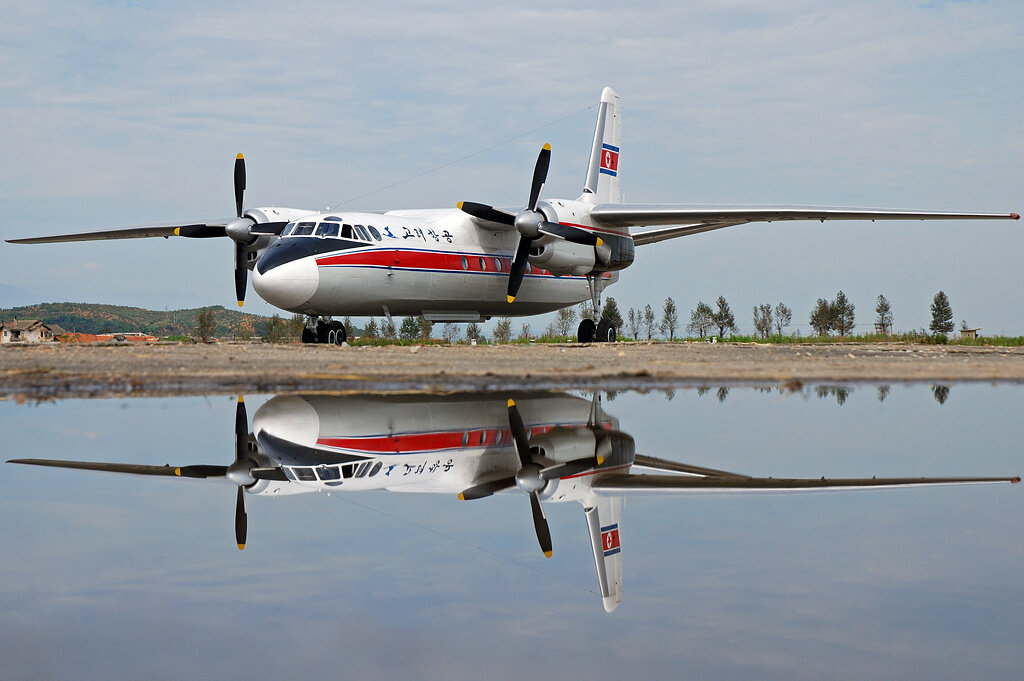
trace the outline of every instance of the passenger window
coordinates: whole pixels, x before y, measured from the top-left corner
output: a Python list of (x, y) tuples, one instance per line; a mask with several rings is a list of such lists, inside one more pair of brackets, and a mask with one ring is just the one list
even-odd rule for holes
[(348, 224), (343, 224), (341, 232), (341, 237), (347, 239), (352, 239), (352, 226)]
[(364, 226), (358, 224), (353, 227), (361, 240), (369, 242), (371, 240), (368, 233), (364, 227)]
[(501, 272), (502, 270), (501, 262), (500, 258), (494, 258), (494, 263), (496, 272)]
[(376, 241), (381, 241), (382, 239), (380, 234), (377, 229), (373, 225), (366, 226)]
[(302, 222), (297, 224), (292, 233), (293, 236), (303, 236), (312, 235), (316, 225), (316, 222)]
[(338, 223), (324, 222), (317, 227), (316, 235), (323, 238), (330, 237), (338, 237)]
[(468, 270), (468, 262), (465, 256), (461, 256), (461, 261), (462, 269), (464, 270)]
[(482, 257), (479, 258), (479, 263), (481, 271), (487, 271), (486, 260)]

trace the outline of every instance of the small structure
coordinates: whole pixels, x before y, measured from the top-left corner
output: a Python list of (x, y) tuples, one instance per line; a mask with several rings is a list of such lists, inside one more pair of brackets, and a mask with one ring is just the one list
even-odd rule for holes
[(966, 328), (960, 328), (960, 334), (961, 338), (968, 339), (966, 338), (975, 339), (979, 337), (980, 326), (979, 328), (970, 329)]
[(17, 320), (0, 324), (0, 343), (24, 342), (28, 343), (49, 342), (54, 341), (57, 335), (64, 333), (63, 329), (55, 325), (50, 325), (38, 320)]

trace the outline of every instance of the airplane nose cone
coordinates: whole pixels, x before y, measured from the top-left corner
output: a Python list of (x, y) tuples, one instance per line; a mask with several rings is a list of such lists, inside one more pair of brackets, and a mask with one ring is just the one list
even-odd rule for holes
[(253, 288), (263, 299), (274, 306), (289, 310), (298, 310), (312, 297), (316, 290), (319, 282), (318, 268), (313, 257), (302, 257), (291, 261), (278, 264), (261, 272), (259, 264), (253, 270)]

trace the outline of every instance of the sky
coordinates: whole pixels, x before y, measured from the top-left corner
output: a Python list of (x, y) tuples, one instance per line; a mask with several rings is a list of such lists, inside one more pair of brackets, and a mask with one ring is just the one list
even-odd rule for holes
[[(602, 607), (582, 510), (578, 503), (545, 503), (555, 556), (542, 558), (530, 521), (529, 505), (519, 492), (466, 503), (449, 494), (345, 493), (247, 497), (248, 541), (244, 553), (235, 548), (232, 521), (236, 492), (231, 484), (175, 478), (151, 478), (0, 464), (0, 675), (5, 679), (309, 679), (338, 668), (354, 678), (546, 678), (913, 679), (1016, 678), (1022, 666), (1024, 485), (993, 485), (779, 495), (717, 494), (627, 498), (620, 523), (624, 574), (623, 603), (610, 615)], [(1023, 469), (1017, 421), (1024, 391), (1017, 385), (954, 384), (941, 404), (927, 386), (897, 384), (879, 401), (877, 385), (853, 385), (843, 402), (810, 386), (800, 393), (732, 387), (720, 402), (715, 385), (704, 395), (693, 389), (607, 395), (602, 406), (644, 454), (753, 475), (782, 477), (1020, 475)], [(208, 397), (0, 402), (6, 457), (35, 454), (46, 432), (46, 457), (163, 465), (231, 462), (235, 397)], [(268, 396), (246, 395), (250, 420)]]
[[(545, 197), (575, 198), (581, 192), (601, 88), (611, 85), (623, 99), (623, 149), (619, 170), (627, 202), (820, 205), (1020, 213), (1022, 201), (1024, 6), (1016, 2), (733, 2), (679, 3), (424, 2), (164, 3), (137, 2), (5, 3), (0, 36), (0, 239), (160, 222), (231, 217), (233, 211), (231, 167), (236, 153), (244, 152), (248, 166), (247, 206), (374, 209), (450, 207), (464, 199), (511, 207), (524, 203), (537, 151), (547, 141), (554, 148)], [(741, 331), (751, 331), (754, 304), (785, 302), (803, 333), (814, 302), (843, 290), (856, 307), (858, 331), (870, 330), (879, 293), (891, 301), (898, 331), (927, 327), (934, 293), (946, 291), (956, 319), (988, 333), (1024, 334), (1018, 257), (1024, 248), (1020, 222), (894, 223), (753, 224), (641, 247), (635, 262), (608, 291), (624, 310), (673, 298), (683, 313), (723, 295), (735, 311)], [(69, 301), (134, 305), (155, 309), (234, 304), (231, 245), (227, 240), (156, 240), (36, 246), (0, 245), (0, 305)], [(257, 313), (275, 312), (250, 289), (245, 308)]]

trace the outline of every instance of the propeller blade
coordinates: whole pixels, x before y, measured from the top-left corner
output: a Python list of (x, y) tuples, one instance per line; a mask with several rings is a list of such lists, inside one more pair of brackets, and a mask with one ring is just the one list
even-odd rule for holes
[(464, 212), (476, 218), (487, 221), (503, 224), (510, 226), (514, 225), (515, 216), (496, 209), (489, 205), (472, 202), (465, 201), (457, 203), (457, 207)]
[(248, 422), (246, 409), (244, 401), (244, 397), (240, 395), (236, 404), (235, 427), (235, 462), (241, 462), (248, 458)]
[(236, 297), (239, 307), (243, 306), (246, 292), (248, 271), (246, 258), (247, 259), (248, 246), (244, 243), (240, 242), (235, 242), (235, 261), (234, 278), (236, 293)]
[(227, 473), (227, 467), (218, 465), (190, 465), (179, 467), (174, 469), (175, 475), (182, 477), (197, 478), (224, 477)]
[(545, 221), (539, 225), (539, 231), (543, 234), (547, 235), (573, 243), (588, 245), (599, 245), (601, 242), (600, 238), (594, 233), (580, 228), (562, 224)]
[(545, 144), (540, 153), (536, 164), (532, 183), (531, 187), (530, 198), (527, 209), (531, 211), (536, 211), (541, 192), (546, 181), (549, 165), (551, 152), (551, 148), (550, 144)]
[(509, 275), (507, 289), (507, 299), (509, 303), (513, 302), (518, 292), (524, 277), (531, 244), (531, 239), (520, 235), (515, 255), (512, 262)]
[(474, 500), (490, 496), (496, 493), (515, 486), (515, 476), (498, 479), (477, 485), (462, 491), (457, 497), (461, 500)]
[(603, 459), (596, 457), (586, 457), (551, 466), (540, 471), (540, 476), (544, 481), (562, 478), (579, 474), (598, 467)]
[(244, 192), (246, 188), (246, 175), (244, 157), (242, 153), (237, 154), (234, 166), (234, 188), (236, 208), (236, 217), (242, 217), (243, 211), (243, 202)]
[(514, 438), (517, 454), (519, 455), (521, 466), (526, 466), (533, 463), (529, 450), (529, 438), (523, 421), (514, 400), (509, 399), (507, 403), (508, 417), (511, 432)]
[(548, 558), (552, 557), (552, 545), (549, 527), (537, 492), (531, 492), (530, 498), (534, 524), (538, 540), (543, 553)]
[(247, 526), (247, 516), (244, 497), (244, 487), (238, 486), (235, 519), (235, 532), (236, 540), (239, 550), (244, 550), (246, 542)]
[(188, 225), (179, 227), (174, 230), (174, 235), (189, 238), (213, 238), (226, 236), (225, 228), (224, 226), (204, 224)]

